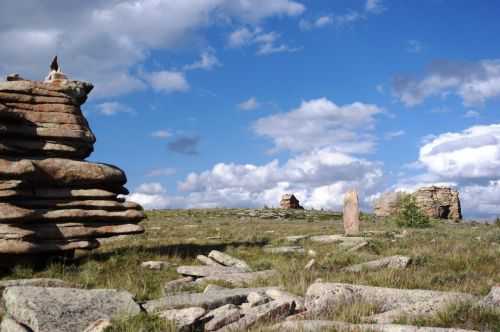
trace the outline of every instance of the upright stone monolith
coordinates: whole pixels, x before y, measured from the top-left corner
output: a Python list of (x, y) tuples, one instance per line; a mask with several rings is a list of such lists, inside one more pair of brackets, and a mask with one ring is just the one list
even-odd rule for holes
[(346, 235), (359, 235), (359, 211), (358, 196), (356, 191), (352, 190), (353, 191), (349, 191), (345, 194), (344, 201), (343, 216), (344, 230)]

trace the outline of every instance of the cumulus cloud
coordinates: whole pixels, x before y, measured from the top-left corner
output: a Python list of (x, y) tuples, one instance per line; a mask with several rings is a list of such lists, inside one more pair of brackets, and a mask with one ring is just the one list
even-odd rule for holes
[(200, 141), (200, 137), (198, 136), (181, 135), (181, 136), (175, 138), (175, 139), (168, 143), (168, 150), (181, 154), (190, 155), (198, 155), (198, 146)]
[(369, 13), (375, 14), (379, 14), (386, 10), (382, 2), (382, 0), (367, 0), (365, 4), (365, 11)]
[(213, 50), (207, 50), (209, 51), (204, 51), (200, 56), (199, 60), (191, 64), (187, 65), (182, 68), (185, 70), (197, 70), (195, 69), (210, 70), (214, 68), (222, 65), (216, 56)]
[(176, 170), (173, 168), (157, 168), (159, 169), (154, 169), (150, 171), (147, 175), (149, 177), (156, 177), (171, 176), (176, 174)]
[(423, 140), (418, 160), (415, 164), (423, 172), (412, 177), (401, 179), (392, 189), (407, 191), (413, 191), (422, 186), (441, 185), (456, 187), (461, 194), (463, 212), (466, 217), (494, 217), (499, 213), (500, 199), (500, 124), (472, 126), (460, 132), (450, 132), (427, 137)]
[(450, 61), (436, 61), (431, 64), (422, 78), (417, 78), (399, 75), (393, 80), (393, 87), (395, 95), (407, 106), (414, 106), (420, 104), (430, 97), (437, 96), (444, 97), (451, 93), (456, 95), (462, 99), (464, 105), (468, 106), (475, 105), (480, 105), (491, 99), (496, 98), (500, 96), (500, 59), (482, 60), (475, 63), (461, 63)]
[(188, 205), (214, 206), (276, 206), (281, 195), (286, 192), (295, 192), (305, 207), (337, 209), (341, 206), (344, 192), (355, 187), (363, 193), (373, 191), (382, 177), (381, 164), (353, 157), (333, 150), (329, 148), (323, 148), (301, 154), (281, 164), (277, 159), (263, 165), (217, 163), (212, 169), (197, 173), (191, 173), (178, 186), (179, 190), (185, 193), (185, 199)]
[(374, 147), (375, 139), (370, 133), (374, 126), (375, 115), (382, 113), (382, 109), (375, 105), (358, 102), (346, 105), (340, 106), (325, 98), (320, 98), (307, 101), (303, 101), (300, 107), (289, 112), (277, 114), (258, 119), (253, 126), (256, 134), (273, 139), (275, 150), (282, 150), (301, 151), (328, 146), (332, 146), (338, 151), (346, 153), (363, 153), (370, 152)]
[(237, 48), (254, 45), (257, 47), (256, 55), (269, 55), (274, 53), (289, 52), (296, 52), (301, 48), (295, 48), (279, 41), (281, 37), (280, 34), (274, 31), (268, 32), (263, 31), (260, 27), (251, 30), (251, 29), (244, 27), (234, 31), (228, 36), (227, 45), (232, 48)]
[(39, 1), (29, 0), (20, 2), (10, 2), (3, 4), (0, 13), (0, 44), (10, 46), (0, 48), (0, 73), (17, 72), (26, 77), (43, 78), (47, 73), (50, 60), (55, 54), (59, 55), (63, 70), (73, 78), (89, 80), (97, 84), (93, 96), (107, 96), (123, 94), (142, 89), (146, 87), (135, 71), (136, 67), (150, 57), (152, 49), (171, 49), (181, 46), (191, 39), (200, 35), (199, 31), (214, 24), (257, 24), (262, 20), (275, 16), (296, 16), (304, 12), (305, 6), (296, 1), (286, 0), (267, 1), (263, 0), (248, 1), (244, 0), (194, 0), (172, 1), (168, 0), (112, 1), (99, 0), (90, 2), (82, 1), (75, 3), (43, 0)]
[(248, 111), (249, 110), (254, 110), (260, 107), (260, 104), (255, 97), (251, 97), (251, 98), (238, 104), (238, 108), (242, 110)]
[(134, 113), (134, 110), (128, 106), (124, 104), (117, 102), (105, 102), (97, 105), (97, 112), (102, 115), (108, 116), (112, 116), (121, 113)]
[(431, 141), (421, 147), (420, 152), (419, 161), (426, 167), (429, 172), (439, 175), (443, 178), (460, 179), (475, 179), (484, 178), (489, 179), (496, 178), (500, 172), (500, 124), (494, 124), (483, 126), (475, 126), (458, 133), (449, 133), (441, 134)]
[(190, 89), (189, 83), (187, 81), (183, 72), (172, 71), (164, 70), (150, 73), (144, 75), (154, 90), (168, 93), (177, 92), (184, 92)]

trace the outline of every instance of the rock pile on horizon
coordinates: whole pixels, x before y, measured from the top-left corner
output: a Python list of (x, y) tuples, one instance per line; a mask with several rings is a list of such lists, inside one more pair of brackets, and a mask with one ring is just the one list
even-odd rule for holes
[(25, 80), (16, 75), (8, 76), (7, 81), (0, 84), (0, 254), (5, 255), (72, 252), (76, 249), (93, 249), (99, 245), (97, 238), (118, 235), (140, 233), (145, 230), (137, 223), (145, 217), (140, 205), (126, 201), (118, 196), (129, 192), (123, 187), (127, 181), (124, 172), (115, 166), (84, 161), (92, 152), (95, 138), (80, 109), (93, 87), (91, 83), (69, 80), (59, 71), (50, 74), (48, 80), (42, 82)]

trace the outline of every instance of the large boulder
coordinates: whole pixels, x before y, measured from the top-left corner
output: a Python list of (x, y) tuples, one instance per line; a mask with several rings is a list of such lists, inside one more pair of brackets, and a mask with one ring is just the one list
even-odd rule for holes
[[(432, 187), (423, 187), (411, 194), (415, 199), (416, 203), (419, 207), (428, 217), (438, 219), (447, 219), (457, 221), (462, 219), (461, 204), (460, 205), (459, 193), (457, 190), (447, 187), (430, 186)], [(401, 192), (389, 192), (381, 195), (374, 203), (374, 214), (378, 217), (387, 217), (396, 214), (398, 210), (400, 200), (406, 194)]]
[(100, 319), (109, 319), (126, 315), (138, 315), (141, 311), (139, 305), (135, 303), (131, 294), (125, 291), (106, 289), (87, 290), (71, 288), (18, 287), (8, 287), (3, 294), (4, 305), (9, 318), (29, 328), (34, 332), (66, 332), (83, 331), (90, 325)]
[[(7, 82), (0, 82), (0, 215), (0, 256), (11, 255), (68, 254), (77, 249), (93, 249), (99, 245), (97, 238), (140, 233), (145, 230), (138, 224), (145, 216), (140, 205), (123, 201), (118, 195), (127, 194), (125, 173), (116, 166), (85, 161), (92, 151), (95, 138), (80, 108), (93, 87), (90, 83), (70, 80), (59, 71), (53, 71), (44, 82), (25, 80), (16, 75), (9, 75)], [(1, 259), (0, 265), (16, 263), (17, 259)]]

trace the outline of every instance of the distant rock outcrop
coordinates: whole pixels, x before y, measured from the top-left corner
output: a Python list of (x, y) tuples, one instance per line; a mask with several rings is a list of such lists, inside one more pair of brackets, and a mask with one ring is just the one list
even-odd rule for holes
[(129, 193), (123, 186), (127, 181), (123, 171), (111, 165), (94, 163), (83, 161), (93, 150), (95, 138), (80, 108), (93, 87), (90, 83), (70, 80), (58, 69), (53, 69), (48, 80), (42, 82), (25, 80), (16, 75), (10, 75), (9, 80), (0, 84), (0, 256), (9, 255), (71, 252), (77, 249), (95, 249), (99, 244), (96, 238), (144, 232), (143, 226), (136, 224), (145, 217), (142, 208), (137, 204), (125, 201), (117, 195)]
[[(417, 204), (427, 216), (437, 219), (441, 219), (458, 220), (462, 219), (461, 205), (458, 190), (447, 187), (430, 186), (432, 187), (423, 187), (411, 194), (414, 197)], [(377, 217), (386, 217), (391, 215), (397, 213), (399, 202), (404, 193), (400, 192), (389, 192), (382, 195), (374, 204), (374, 212)]]
[(299, 201), (293, 194), (284, 194), (280, 202), (280, 207), (283, 209), (303, 209), (302, 205), (301, 207)]

